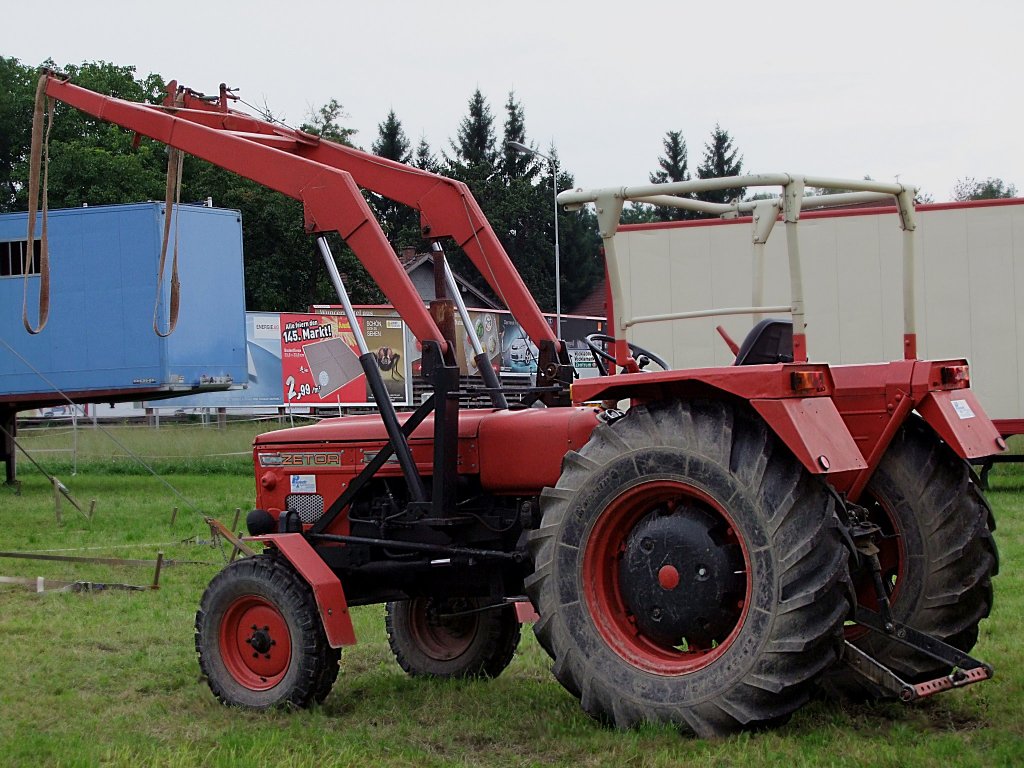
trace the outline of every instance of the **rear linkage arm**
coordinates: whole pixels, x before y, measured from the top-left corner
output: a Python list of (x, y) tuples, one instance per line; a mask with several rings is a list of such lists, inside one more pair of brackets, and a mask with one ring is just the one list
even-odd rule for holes
[(833, 491), (837, 499), (845, 535), (857, 558), (871, 569), (873, 585), (879, 608), (877, 612), (859, 605), (855, 609), (853, 618), (856, 623), (938, 661), (952, 669), (950, 675), (916, 684), (905, 681), (888, 668), (854, 645), (846, 641), (843, 661), (855, 672), (869, 681), (896, 695), (902, 702), (908, 702), (947, 690), (991, 679), (994, 674), (993, 668), (935, 637), (919, 631), (896, 620), (892, 613), (890, 601), (881, 574), (876, 538), (880, 533), (878, 526), (868, 522), (866, 511)]
[(905, 704), (943, 691), (966, 686), (992, 678), (993, 672), (990, 666), (976, 661), (965, 655), (965, 663), (973, 663), (979, 665), (970, 669), (956, 668), (950, 675), (921, 683), (915, 684), (905, 681), (889, 669), (860, 649), (846, 641), (843, 663), (860, 676), (897, 696)]

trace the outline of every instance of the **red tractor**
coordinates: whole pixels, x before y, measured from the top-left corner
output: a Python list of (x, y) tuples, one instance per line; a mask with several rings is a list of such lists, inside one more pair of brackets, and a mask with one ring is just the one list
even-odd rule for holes
[[(553, 673), (591, 715), (624, 728), (646, 721), (671, 723), (703, 736), (778, 723), (801, 706), (818, 684), (907, 701), (991, 677), (991, 668), (968, 655), (990, 610), (997, 561), (991, 512), (966, 461), (1006, 447), (970, 391), (966, 360), (916, 360), (912, 291), (907, 289), (906, 360), (837, 368), (807, 361), (796, 227), (801, 208), (827, 202), (804, 194), (804, 185), (857, 190), (827, 203), (896, 198), (905, 235), (905, 282), (913, 288), (913, 189), (904, 185), (775, 175), (562, 193), (563, 205), (596, 204), (608, 261), (614, 336), (590, 340), (609, 376), (577, 381), (564, 343), (556, 338), (465, 185), (234, 111), (229, 90), (211, 98), (172, 84), (163, 107), (101, 97), (49, 72), (42, 86), (49, 97), (227, 168), (302, 201), (310, 233), (339, 232), (423, 344), (422, 376), (433, 394), (412, 413), (396, 414), (370, 350), (359, 337), (359, 359), (379, 409), (376, 415), (342, 417), (262, 435), (254, 443), (257, 501), (247, 527), (264, 552), (228, 565), (211, 581), (197, 614), (195, 636), (200, 666), (218, 700), (243, 707), (308, 706), (326, 698), (338, 674), (341, 647), (356, 642), (349, 607), (384, 602), (390, 648), (408, 674), (435, 677), (495, 677), (510, 663), (520, 637), (519, 615), (536, 610), (535, 635), (553, 660)], [(752, 215), (757, 245), (780, 216), (786, 224), (793, 291), (791, 304), (645, 317), (632, 313), (612, 239), (626, 199)], [(446, 275), (440, 243), (450, 237), (468, 256), (540, 350), (537, 380), (513, 404), (477, 342), (481, 386), (493, 407), (462, 410), (452, 317), (464, 311), (458, 292), (425, 308), (361, 195), (366, 189), (417, 209)], [(627, 343), (626, 330), (636, 322), (667, 322), (701, 314), (784, 312), (793, 321), (762, 321), (738, 349), (735, 366), (644, 372), (656, 355)], [(779, 200), (713, 206), (687, 197), (697, 189), (768, 185), (782, 188)], [(353, 329), (359, 328), (324, 238), (318, 242)]]

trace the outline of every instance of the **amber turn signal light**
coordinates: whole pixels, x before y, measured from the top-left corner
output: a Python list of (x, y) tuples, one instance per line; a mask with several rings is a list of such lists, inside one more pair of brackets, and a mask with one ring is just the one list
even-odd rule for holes
[(794, 392), (804, 394), (823, 392), (826, 390), (824, 373), (820, 371), (795, 371), (790, 373), (791, 379), (791, 387)]
[(941, 380), (943, 385), (948, 388), (966, 388), (970, 386), (970, 374), (968, 365), (951, 365), (941, 367), (940, 372)]

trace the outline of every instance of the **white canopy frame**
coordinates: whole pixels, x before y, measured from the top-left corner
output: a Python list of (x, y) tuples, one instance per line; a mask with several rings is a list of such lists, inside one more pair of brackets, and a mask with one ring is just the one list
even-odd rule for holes
[[(905, 358), (916, 358), (915, 284), (916, 230), (914, 199), (917, 189), (912, 185), (863, 179), (846, 179), (785, 173), (773, 173), (725, 177), (623, 187), (565, 190), (557, 196), (558, 203), (572, 211), (592, 202), (596, 207), (600, 235), (603, 241), (615, 316), (610, 320), (618, 338), (624, 339), (628, 328), (641, 323), (664, 322), (704, 317), (751, 314), (756, 318), (764, 314), (788, 312), (792, 315), (794, 332), (794, 359), (799, 362), (806, 361), (805, 331), (806, 325), (798, 225), (801, 211), (895, 201), (903, 234), (903, 297)], [(619, 227), (623, 206), (626, 200), (719, 215), (724, 219), (751, 214), (754, 275), (751, 305), (643, 315), (634, 312), (630, 298), (623, 290), (622, 266), (616, 254), (614, 237)], [(764, 248), (780, 215), (785, 225), (790, 280), (790, 303), (786, 305), (765, 305), (763, 300), (764, 280)], [(694, 199), (688, 195), (715, 190), (781, 188), (779, 196), (753, 200), (734, 200), (728, 203), (713, 203)], [(804, 194), (808, 188), (837, 191), (830, 194)]]

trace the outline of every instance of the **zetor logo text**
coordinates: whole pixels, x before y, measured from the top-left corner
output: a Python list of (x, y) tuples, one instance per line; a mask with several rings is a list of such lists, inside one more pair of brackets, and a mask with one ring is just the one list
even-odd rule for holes
[(311, 466), (341, 466), (341, 452), (289, 452), (287, 453), (275, 453), (259, 454), (261, 467), (290, 466), (306, 467)]

